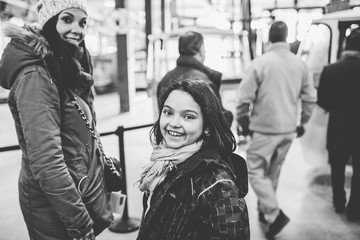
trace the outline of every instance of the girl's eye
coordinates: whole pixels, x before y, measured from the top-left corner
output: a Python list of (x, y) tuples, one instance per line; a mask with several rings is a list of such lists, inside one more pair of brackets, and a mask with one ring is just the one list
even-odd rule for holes
[(166, 109), (164, 109), (163, 112), (163, 114), (168, 116), (171, 115), (171, 111)]
[(194, 116), (190, 114), (185, 114), (183, 117), (188, 120), (195, 119), (195, 116)]
[(85, 28), (87, 24), (87, 22), (86, 21), (82, 21), (78, 24), (83, 28)]
[(63, 17), (62, 20), (66, 23), (71, 23), (72, 22), (71, 18), (66, 16), (67, 17)]

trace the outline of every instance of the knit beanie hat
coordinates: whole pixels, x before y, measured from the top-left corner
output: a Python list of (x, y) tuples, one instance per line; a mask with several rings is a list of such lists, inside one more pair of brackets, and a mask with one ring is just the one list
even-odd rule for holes
[(190, 55), (192, 56), (201, 51), (200, 50), (200, 49), (203, 44), (203, 37), (200, 33), (192, 31), (187, 31), (189, 32), (185, 32), (179, 39), (179, 53), (182, 55)]
[(39, 0), (38, 5), (37, 3), (36, 9), (38, 17), (38, 22), (40, 23), (41, 27), (43, 27), (47, 21), (62, 11), (66, 9), (73, 8), (77, 8), (81, 9), (86, 12), (87, 12), (87, 5), (86, 0)]

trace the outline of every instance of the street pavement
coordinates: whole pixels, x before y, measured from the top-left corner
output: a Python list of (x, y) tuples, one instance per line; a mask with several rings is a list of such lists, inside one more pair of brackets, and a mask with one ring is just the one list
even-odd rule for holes
[[(277, 192), (280, 205), (283, 210), (290, 218), (290, 222), (275, 239), (286, 240), (360, 240), (360, 222), (349, 223), (344, 214), (336, 214), (333, 210), (331, 200), (331, 192), (329, 176), (329, 168), (326, 162), (326, 154), (324, 144), (325, 135), (324, 122), (321, 111), (317, 109), (307, 129), (305, 136), (300, 139), (295, 139), (290, 149), (283, 167)], [(23, 221), (18, 202), (17, 179), (20, 167), (21, 151), (11, 151), (4, 153), (0, 153), (0, 240), (28, 240), (27, 230)], [(97, 115), (98, 128), (100, 132), (114, 132), (120, 125), (126, 128), (153, 123), (155, 116), (152, 99), (144, 93), (137, 94), (131, 106), (131, 111), (126, 113), (120, 113), (120, 100), (116, 93), (96, 96), (95, 104)], [(128, 214), (131, 220), (140, 220), (142, 211), (141, 200), (141, 194), (136, 185), (141, 168), (148, 162), (151, 151), (151, 146), (149, 142), (149, 127), (124, 132), (128, 204)], [(0, 147), (12, 145), (17, 145), (15, 130), (10, 112), (6, 104), (0, 104)], [(251, 232), (251, 240), (263, 240), (266, 227), (258, 222), (256, 209), (257, 199), (250, 186), (249, 194), (245, 198), (248, 204)], [(117, 239), (130, 240), (136, 239), (137, 231), (126, 233), (116, 233), (107, 229), (95, 239), (104, 240), (113, 240)], [(105, 152), (110, 156), (119, 156), (118, 138), (114, 135), (102, 137)], [(234, 111), (234, 92), (227, 92), (223, 97), (223, 102), (226, 108)], [(238, 153), (246, 158), (246, 145), (242, 145), (237, 148)], [(347, 169), (347, 175), (351, 176), (351, 169)], [(121, 216), (115, 215), (117, 220)], [(349, 195), (349, 187), (346, 191)]]

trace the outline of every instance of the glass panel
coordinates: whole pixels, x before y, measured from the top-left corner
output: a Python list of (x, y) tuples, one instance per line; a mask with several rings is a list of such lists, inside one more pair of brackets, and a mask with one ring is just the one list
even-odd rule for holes
[(309, 69), (312, 78), (316, 87), (318, 86), (320, 75), (322, 71), (323, 67), (329, 63), (329, 54), (331, 38), (331, 30), (327, 25), (323, 24), (315, 24), (310, 26), (308, 33), (305, 39), (302, 43), (299, 50), (299, 54), (301, 58), (307, 65)]

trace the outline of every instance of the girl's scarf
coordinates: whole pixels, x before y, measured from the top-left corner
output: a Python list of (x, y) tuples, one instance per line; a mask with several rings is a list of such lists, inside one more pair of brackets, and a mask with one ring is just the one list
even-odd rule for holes
[(198, 141), (190, 145), (177, 149), (168, 148), (162, 143), (154, 147), (150, 160), (150, 163), (145, 166), (140, 176), (139, 185), (139, 189), (143, 192), (148, 191), (152, 193), (156, 186), (160, 184), (165, 178), (170, 171), (178, 164), (183, 162), (195, 153), (199, 151), (202, 145), (202, 141)]

